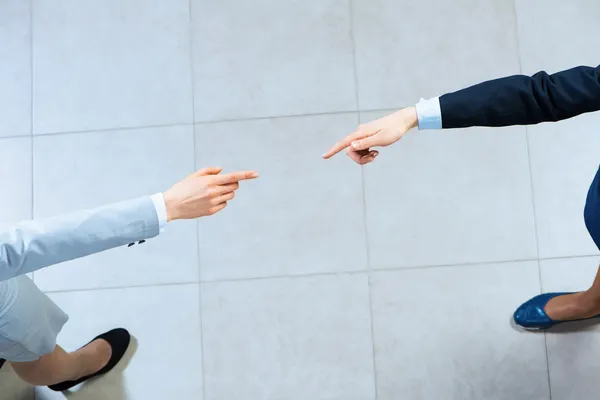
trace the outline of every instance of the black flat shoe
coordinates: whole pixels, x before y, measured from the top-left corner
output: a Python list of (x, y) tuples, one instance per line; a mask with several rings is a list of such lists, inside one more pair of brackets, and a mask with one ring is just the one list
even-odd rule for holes
[(117, 328), (101, 335), (92, 340), (103, 339), (109, 344), (112, 350), (111, 358), (105, 366), (95, 373), (81, 378), (75, 381), (67, 381), (53, 385), (47, 386), (54, 391), (65, 391), (88, 380), (107, 373), (115, 367), (123, 357), (131, 341), (131, 337), (128, 331), (122, 328)]

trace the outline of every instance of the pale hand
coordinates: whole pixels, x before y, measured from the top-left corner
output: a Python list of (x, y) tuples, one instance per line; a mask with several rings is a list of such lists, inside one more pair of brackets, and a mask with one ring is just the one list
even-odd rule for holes
[(164, 193), (168, 221), (179, 219), (193, 219), (214, 214), (226, 207), (228, 201), (233, 199), (236, 191), (239, 187), (239, 181), (257, 178), (258, 174), (254, 171), (241, 171), (220, 175), (222, 169), (218, 167), (209, 167), (197, 171), (174, 185)]
[(392, 114), (365, 124), (360, 124), (355, 131), (338, 142), (327, 151), (322, 157), (328, 159), (345, 149), (347, 154), (352, 160), (361, 165), (367, 164), (373, 161), (379, 153), (377, 150), (372, 150), (371, 147), (383, 147), (391, 145), (399, 140), (411, 129), (417, 126), (418, 119), (415, 107), (407, 107)]

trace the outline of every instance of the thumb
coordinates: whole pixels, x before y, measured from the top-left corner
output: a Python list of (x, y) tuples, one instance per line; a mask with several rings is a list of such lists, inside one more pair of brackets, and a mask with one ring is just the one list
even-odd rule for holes
[(205, 167), (196, 172), (195, 175), (198, 176), (215, 175), (219, 174), (222, 170), (222, 168), (220, 167)]

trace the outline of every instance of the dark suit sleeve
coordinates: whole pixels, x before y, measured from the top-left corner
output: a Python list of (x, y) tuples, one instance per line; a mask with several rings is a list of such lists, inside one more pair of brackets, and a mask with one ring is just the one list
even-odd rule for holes
[(529, 125), (543, 122), (564, 120), (585, 113), (600, 110), (600, 66), (594, 68), (582, 66), (550, 75), (543, 71), (531, 76), (517, 75), (484, 82), (440, 97), (440, 105), (442, 117), (443, 129), (477, 126), (497, 127), (515, 125)]

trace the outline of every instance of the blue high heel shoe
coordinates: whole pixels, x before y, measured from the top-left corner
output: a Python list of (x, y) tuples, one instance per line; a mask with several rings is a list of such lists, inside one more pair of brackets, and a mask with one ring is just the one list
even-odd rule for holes
[(554, 320), (545, 313), (544, 309), (547, 304), (552, 298), (567, 294), (571, 294), (574, 292), (562, 292), (558, 293), (547, 293), (536, 296), (519, 306), (514, 313), (513, 318), (516, 324), (527, 330), (544, 330), (562, 323), (599, 318), (600, 315), (583, 319), (560, 321)]

